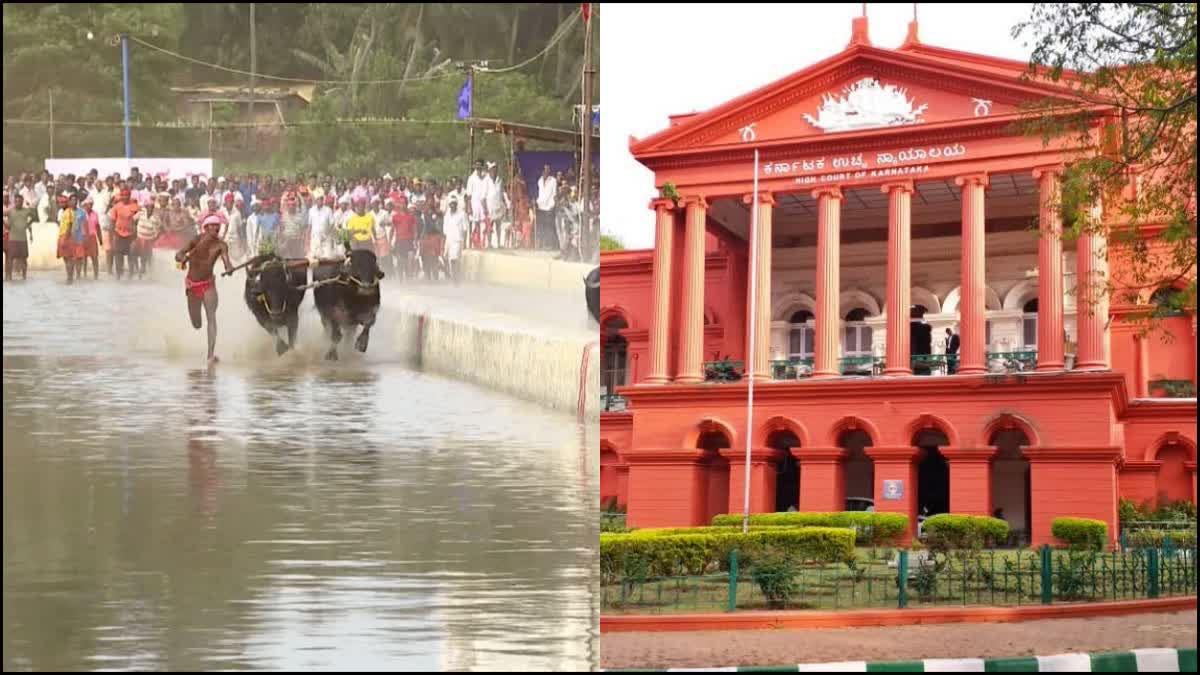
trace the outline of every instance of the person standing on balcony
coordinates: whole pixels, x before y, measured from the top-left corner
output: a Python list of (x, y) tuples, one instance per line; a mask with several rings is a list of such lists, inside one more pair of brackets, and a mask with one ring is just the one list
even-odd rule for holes
[(957, 356), (960, 345), (960, 336), (954, 333), (953, 329), (948, 327), (946, 330), (947, 337), (946, 342), (947, 368), (949, 374), (955, 374), (957, 367)]

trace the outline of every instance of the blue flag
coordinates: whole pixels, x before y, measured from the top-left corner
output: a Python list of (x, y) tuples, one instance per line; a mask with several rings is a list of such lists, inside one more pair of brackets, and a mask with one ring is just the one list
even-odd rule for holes
[(470, 74), (460, 91), (458, 98), (458, 110), (457, 119), (462, 120), (472, 117), (472, 80)]

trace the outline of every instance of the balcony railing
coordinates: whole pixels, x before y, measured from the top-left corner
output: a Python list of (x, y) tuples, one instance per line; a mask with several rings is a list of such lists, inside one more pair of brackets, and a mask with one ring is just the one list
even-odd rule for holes
[(627, 402), (624, 397), (614, 394), (601, 393), (601, 410), (605, 412), (614, 412), (625, 411)]
[[(1028, 372), (1035, 369), (1037, 362), (1037, 350), (1021, 350), (1023, 351), (985, 352), (985, 364), (990, 373)], [(911, 356), (911, 368), (914, 375), (923, 376), (941, 376), (951, 374), (956, 371), (961, 358), (959, 354), (917, 354)], [(840, 373), (844, 376), (863, 376), (872, 377), (882, 375), (886, 360), (881, 356), (863, 355), (840, 358), (838, 362)], [(770, 360), (770, 372), (773, 380), (796, 380), (811, 377), (814, 365), (813, 357)], [(745, 361), (724, 360), (703, 362), (706, 382), (734, 382), (742, 380), (745, 375)], [(1151, 383), (1152, 387), (1161, 382), (1160, 388), (1169, 389), (1175, 396), (1194, 395), (1194, 390), (1173, 381), (1157, 381)]]
[(986, 352), (986, 362), (989, 372), (1025, 372), (1034, 370), (1037, 362), (1037, 350), (1027, 350), (1025, 351), (997, 352)]

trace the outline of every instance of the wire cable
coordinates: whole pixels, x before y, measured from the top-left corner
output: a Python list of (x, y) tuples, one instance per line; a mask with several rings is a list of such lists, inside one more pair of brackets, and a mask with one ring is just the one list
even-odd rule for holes
[[(285, 82), (313, 84), (358, 84), (362, 85), (391, 84), (426, 81), (459, 75), (457, 70), (416, 77), (375, 80), (327, 80), (307, 78), (290, 78), (246, 71), (196, 59), (148, 42), (131, 34), (128, 39), (150, 49), (187, 62), (238, 75)], [(509, 67), (496, 69), (476, 68), (476, 72), (491, 73), (495, 74), (514, 71), (524, 67), (542, 57), (569, 33), (582, 13), (581, 9), (575, 11), (556, 31), (547, 45), (536, 55), (519, 64)]]

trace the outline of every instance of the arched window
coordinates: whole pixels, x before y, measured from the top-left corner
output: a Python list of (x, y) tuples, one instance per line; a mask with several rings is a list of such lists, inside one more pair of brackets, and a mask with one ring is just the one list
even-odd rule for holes
[(1177, 289), (1169, 287), (1165, 287), (1157, 290), (1152, 294), (1150, 300), (1151, 304), (1159, 308), (1165, 316), (1182, 316), (1186, 313), (1179, 307), (1171, 305), (1182, 292)]
[(1022, 327), (1023, 329), (1023, 344), (1025, 350), (1037, 350), (1038, 324), (1038, 300), (1035, 298), (1025, 303), (1023, 307)]
[(789, 357), (799, 359), (812, 358), (813, 354), (814, 334), (813, 316), (811, 312), (805, 310), (801, 310), (794, 313), (790, 318), (789, 349)]
[(602, 385), (609, 394), (614, 393), (615, 387), (626, 385), (627, 341), (618, 331), (628, 328), (626, 322), (621, 317), (614, 317), (607, 320), (603, 327), (605, 334), (602, 371)]
[(866, 309), (857, 308), (848, 312), (845, 316), (843, 352), (845, 357), (868, 356), (872, 355), (872, 329), (864, 323), (868, 313)]

